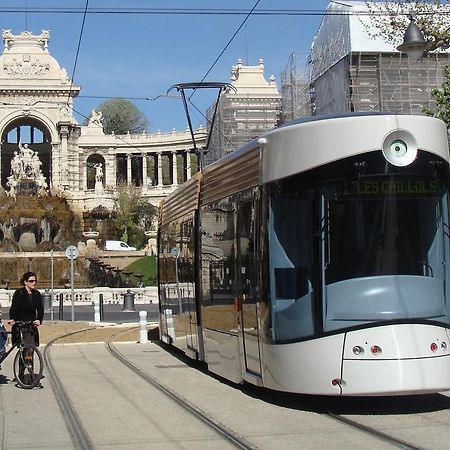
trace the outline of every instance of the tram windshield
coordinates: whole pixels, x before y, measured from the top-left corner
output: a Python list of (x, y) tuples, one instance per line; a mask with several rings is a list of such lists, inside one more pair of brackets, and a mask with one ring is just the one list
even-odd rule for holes
[(297, 175), (274, 183), (271, 188), (269, 207), (269, 261), (272, 334), (276, 341), (294, 340), (374, 322), (396, 320), (428, 320), (449, 324), (449, 215), (448, 198), (449, 184), (447, 163), (429, 153), (419, 152), (416, 162), (406, 167), (395, 167), (386, 162), (380, 151), (337, 162), (305, 174)]

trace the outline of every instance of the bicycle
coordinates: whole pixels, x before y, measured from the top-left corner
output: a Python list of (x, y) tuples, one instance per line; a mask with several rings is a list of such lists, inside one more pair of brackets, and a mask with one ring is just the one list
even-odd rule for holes
[[(17, 321), (15, 323), (19, 332), (18, 335), (18, 342), (12, 345), (10, 349), (0, 355), (0, 365), (12, 352), (16, 347), (18, 350), (14, 359), (13, 368), (14, 376), (18, 385), (24, 389), (31, 389), (39, 385), (43, 374), (43, 358), (41, 352), (35, 345), (25, 342), (27, 339), (24, 340), (24, 335), (31, 335), (30, 331), (34, 325), (31, 321), (27, 322)], [(2, 331), (4, 333), (12, 335), (12, 332)]]

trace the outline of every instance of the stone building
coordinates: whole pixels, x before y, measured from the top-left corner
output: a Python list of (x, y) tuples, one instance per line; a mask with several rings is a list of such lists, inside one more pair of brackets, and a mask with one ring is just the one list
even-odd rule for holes
[[(267, 82), (264, 76), (264, 63), (261, 58), (258, 65), (254, 66), (243, 65), (241, 60), (232, 68), (231, 77), (231, 85), (236, 89), (223, 93), (220, 97), (208, 152), (205, 158), (206, 163), (210, 163), (240, 147), (264, 132), (273, 128), (278, 124), (281, 107), (281, 98), (273, 74)], [(210, 124), (214, 109), (214, 105), (206, 112)]]
[[(119, 135), (103, 133), (101, 114), (93, 110), (88, 125), (79, 125), (73, 115), (73, 101), (80, 91), (80, 87), (72, 84), (65, 70), (50, 53), (48, 46), (50, 35), (49, 31), (43, 31), (39, 36), (25, 31), (16, 36), (6, 29), (3, 33), (4, 50), (0, 57), (0, 131), (1, 139), (0, 166), (1, 186), (11, 198), (19, 194), (38, 195), (59, 195), (66, 198), (73, 213), (79, 216), (83, 227), (83, 214), (101, 206), (111, 211), (118, 182), (122, 180), (142, 187), (142, 195), (155, 205), (196, 171), (197, 156), (191, 153), (193, 147), (190, 131), (180, 131)], [(195, 131), (198, 147), (205, 144), (206, 130), (201, 128)]]

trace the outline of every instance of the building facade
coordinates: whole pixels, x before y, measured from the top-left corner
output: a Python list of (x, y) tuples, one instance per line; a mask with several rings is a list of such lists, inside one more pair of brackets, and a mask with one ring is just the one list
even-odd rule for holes
[[(39, 36), (26, 31), (16, 36), (6, 29), (3, 33), (4, 48), (0, 58), (0, 130), (1, 140), (0, 163), (1, 185), (7, 196), (14, 197), (23, 193), (40, 195), (60, 195), (66, 198), (73, 212), (79, 216), (100, 206), (109, 209), (113, 209), (116, 186), (122, 181), (141, 187), (142, 195), (155, 205), (182, 182), (190, 178), (197, 169), (197, 155), (193, 154), (190, 131), (117, 135), (103, 133), (101, 113), (93, 111), (87, 125), (79, 125), (73, 117), (73, 101), (80, 91), (80, 86), (73, 85), (66, 72), (49, 52), (49, 31), (43, 31)], [(206, 143), (206, 129), (194, 130), (198, 147)]]
[[(254, 66), (243, 65), (241, 60), (232, 68), (231, 77), (231, 84), (234, 89), (224, 92), (219, 99), (215, 121), (211, 134), (211, 141), (205, 159), (206, 163), (210, 163), (233, 151), (268, 130), (278, 125), (281, 108), (281, 98), (273, 74), (267, 82), (264, 76), (264, 63), (261, 58), (258, 65)], [(208, 123), (210, 123), (214, 113), (215, 104), (207, 111)]]

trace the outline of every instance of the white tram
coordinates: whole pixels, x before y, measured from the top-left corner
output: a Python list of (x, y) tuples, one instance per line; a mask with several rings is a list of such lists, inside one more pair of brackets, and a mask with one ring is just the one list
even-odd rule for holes
[(272, 131), (202, 170), (164, 201), (161, 211), (159, 237), (160, 339), (180, 349), (193, 358), (205, 361), (210, 371), (237, 383), (246, 382), (280, 391), (338, 396), (415, 394), (450, 390), (450, 243), (448, 143), (445, 125), (437, 119), (420, 116), (356, 114), (295, 122)]

